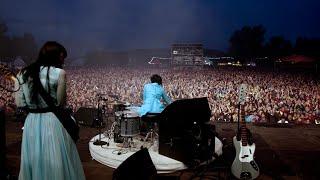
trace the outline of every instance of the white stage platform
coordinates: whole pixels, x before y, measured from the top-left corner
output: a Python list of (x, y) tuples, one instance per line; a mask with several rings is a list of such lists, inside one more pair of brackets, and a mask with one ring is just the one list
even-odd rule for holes
[[(89, 150), (91, 155), (93, 159), (103, 164), (112, 168), (116, 168), (124, 161), (129, 157), (139, 150), (143, 143), (143, 142), (136, 138), (133, 139), (134, 144), (135, 148), (122, 148), (111, 140), (109, 142), (109, 146), (105, 145), (101, 146), (97, 146), (92, 143), (99, 138), (99, 135), (94, 136), (89, 143)], [(176, 160), (162, 155), (157, 152), (153, 151), (153, 147), (146, 143), (143, 147), (149, 147), (149, 153), (158, 173), (170, 173), (175, 171), (182, 170), (188, 168), (181, 162)], [(216, 154), (221, 155), (222, 153), (222, 143), (217, 137), (215, 140), (215, 150)], [(107, 141), (107, 139), (102, 133), (100, 138), (104, 141)]]

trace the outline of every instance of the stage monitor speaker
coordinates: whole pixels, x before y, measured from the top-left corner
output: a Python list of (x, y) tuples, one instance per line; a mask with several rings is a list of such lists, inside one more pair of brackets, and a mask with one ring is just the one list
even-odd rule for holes
[(120, 180), (137, 179), (145, 180), (150, 179), (156, 175), (157, 171), (151, 159), (148, 149), (144, 148), (143, 148), (126, 159), (113, 173), (113, 179), (116, 180)]
[(215, 137), (215, 127), (209, 123), (211, 113), (207, 98), (197, 98), (195, 99), (188, 99), (175, 101), (166, 108), (161, 114), (161, 119), (159, 125), (159, 153), (177, 160), (181, 161), (189, 166), (193, 166), (195, 161), (202, 161), (210, 159), (214, 153)]
[(94, 125), (94, 121), (98, 116), (98, 110), (94, 108), (92, 108), (80, 107), (76, 113), (75, 114), (75, 118), (78, 122), (80, 125), (87, 126), (92, 126)]
[(180, 136), (182, 131), (186, 129), (191, 129), (195, 124), (201, 125), (205, 123), (210, 121), (211, 112), (207, 98), (205, 97), (202, 98), (186, 99), (174, 101), (174, 102), (165, 108), (161, 114), (161, 121), (159, 129), (162, 137), (169, 136), (169, 137), (174, 136)]

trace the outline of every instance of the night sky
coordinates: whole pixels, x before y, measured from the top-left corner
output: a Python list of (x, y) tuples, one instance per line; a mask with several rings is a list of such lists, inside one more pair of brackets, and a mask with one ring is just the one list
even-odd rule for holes
[(25, 32), (33, 33), (39, 45), (48, 40), (55, 40), (62, 43), (73, 53), (83, 54), (89, 50), (102, 49), (121, 50), (143, 48), (168, 48), (174, 42), (199, 42), (204, 44), (206, 48), (227, 50), (229, 38), (234, 31), (241, 28), (245, 25), (262, 25), (267, 29), (266, 38), (275, 35), (281, 35), (293, 42), (299, 36), (320, 38), (320, 0), (269, 0), (265, 1), (255, 0), (133, 0), (17, 0), (0, 0), (0, 19), (7, 24), (10, 35), (21, 35)]

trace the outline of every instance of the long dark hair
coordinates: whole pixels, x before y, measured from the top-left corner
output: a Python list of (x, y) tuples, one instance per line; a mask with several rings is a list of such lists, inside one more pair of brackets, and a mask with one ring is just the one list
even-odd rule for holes
[[(38, 99), (39, 89), (41, 85), (37, 79), (39, 79), (40, 68), (41, 66), (46, 67), (48, 67), (48, 75), (49, 73), (50, 66), (52, 66), (58, 68), (62, 68), (62, 66), (64, 62), (64, 60), (67, 56), (67, 52), (65, 48), (60, 44), (54, 41), (49, 41), (44, 44), (40, 50), (38, 57), (36, 61), (25, 68), (21, 71), (23, 79), (24, 82), (28, 82), (30, 86), (31, 98), (34, 102), (38, 103)], [(49, 78), (47, 75), (47, 82), (49, 82)]]

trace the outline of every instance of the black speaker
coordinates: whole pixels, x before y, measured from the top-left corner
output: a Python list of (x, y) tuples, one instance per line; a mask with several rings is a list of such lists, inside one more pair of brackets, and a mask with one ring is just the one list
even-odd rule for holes
[(94, 124), (95, 119), (98, 117), (98, 110), (96, 108), (92, 108), (80, 107), (76, 113), (75, 114), (75, 118), (78, 122), (80, 125), (87, 126), (93, 126)]
[(5, 128), (5, 114), (4, 110), (0, 107), (0, 179), (5, 179), (7, 175), (6, 164), (6, 145)]
[(210, 121), (211, 113), (207, 98), (205, 96), (204, 98), (184, 99), (175, 101), (164, 109), (164, 110), (161, 114), (161, 124), (162, 128), (161, 135), (162, 137), (171, 136), (180, 136), (182, 131), (193, 128), (194, 124), (202, 125), (203, 124)]
[(130, 179), (143, 180), (151, 179), (153, 177), (157, 174), (157, 171), (151, 159), (148, 149), (144, 148), (143, 148), (126, 159), (113, 173), (113, 179), (116, 180), (126, 180)]
[(159, 124), (159, 153), (180, 161), (189, 166), (195, 165), (195, 162), (207, 160), (211, 158), (214, 152), (215, 138), (215, 127), (209, 123), (211, 113), (207, 98), (196, 98), (192, 99), (178, 100), (169, 105), (161, 114), (161, 120)]

